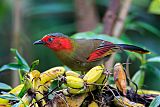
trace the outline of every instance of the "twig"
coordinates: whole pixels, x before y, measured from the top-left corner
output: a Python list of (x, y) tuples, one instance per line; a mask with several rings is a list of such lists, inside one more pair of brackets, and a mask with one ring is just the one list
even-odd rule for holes
[(104, 24), (104, 28), (102, 33), (105, 34), (112, 35), (111, 32), (112, 34), (112, 29), (114, 25), (115, 19), (116, 21), (117, 14), (119, 10), (120, 4), (120, 0), (110, 0), (109, 6), (107, 11), (106, 11), (105, 15), (103, 19)]
[[(119, 37), (121, 34), (121, 32), (123, 28), (124, 24), (124, 20), (126, 19), (129, 8), (131, 4), (131, 1), (133, 0), (123, 0), (123, 5), (121, 7), (119, 15), (116, 21), (115, 22), (114, 27), (112, 24), (113, 28), (111, 32), (108, 33), (111, 35), (116, 36), (114, 37)], [(113, 66), (115, 54), (113, 54), (106, 63), (106, 65), (105, 63), (106, 67)]]
[[(112, 90), (108, 87), (107, 87), (111, 92), (116, 99), (121, 103)], [(120, 97), (122, 100), (122, 98), (118, 91), (116, 90)], [(122, 103), (123, 105), (125, 104), (123, 103)]]
[(123, 5), (122, 3), (121, 9), (119, 13), (118, 17), (115, 23), (112, 33), (115, 37), (119, 37), (123, 28), (125, 19), (126, 19), (130, 5), (132, 0), (123, 0)]
[[(38, 103), (39, 102), (43, 99), (47, 97), (48, 97), (49, 93), (50, 94), (54, 91), (60, 87), (58, 86), (55, 87), (55, 88), (48, 93), (47, 94), (47, 95), (46, 95), (42, 98), (30, 105), (33, 106), (34, 103)], [(63, 83), (59, 84), (62, 85), (62, 84)]]
[(126, 63), (126, 69), (125, 69), (127, 77), (130, 79), (129, 68), (129, 62), (130, 56), (128, 56)]
[[(22, 17), (22, 11), (21, 7), (22, 5), (22, 1), (20, 0), (15, 0), (13, 3), (13, 35), (11, 39), (12, 39), (11, 44), (12, 47), (17, 48), (20, 52), (20, 45), (21, 47), (20, 42), (20, 33), (22, 29), (21, 23), (22, 19), (21, 21)], [(13, 72), (12, 77), (12, 84), (14, 87), (18, 85), (19, 81), (18, 72)]]
[(104, 86), (104, 84), (100, 84), (94, 83), (87, 83), (87, 85), (95, 85), (100, 86)]

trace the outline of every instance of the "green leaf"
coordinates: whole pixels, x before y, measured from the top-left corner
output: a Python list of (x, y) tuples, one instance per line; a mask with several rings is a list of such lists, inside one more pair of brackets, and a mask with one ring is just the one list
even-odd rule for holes
[(25, 60), (19, 53), (16, 49), (11, 48), (11, 50), (15, 55), (16, 53), (16, 57), (18, 60), (18, 64), (22, 64), (29, 68), (29, 66)]
[(24, 85), (19, 94), (18, 97), (20, 97), (20, 98), (24, 96), (24, 95), (27, 91), (27, 90), (31, 88), (33, 84), (31, 84), (33, 83), (29, 81), (27, 75), (26, 77), (27, 73), (26, 73), (24, 77)]
[(128, 44), (133, 44), (133, 42), (126, 34), (122, 34), (120, 37), (121, 40)]
[(103, 23), (102, 25), (101, 23), (97, 25), (96, 28), (91, 31), (98, 34), (101, 33), (103, 30)]
[[(59, 86), (59, 81), (58, 80), (54, 80), (51, 84), (51, 85), (49, 89), (49, 93), (51, 91), (58, 86)], [(51, 94), (47, 97), (50, 99), (54, 99), (52, 98), (56, 95), (54, 94)], [(59, 89), (61, 89), (60, 87)]]
[(134, 60), (135, 60), (135, 58), (139, 59), (141, 62), (143, 60), (142, 55), (138, 53), (135, 53), (127, 51), (126, 52), (131, 59)]
[(18, 70), (29, 71), (30, 68), (27, 63), (24, 59), (18, 52), (16, 49), (11, 49), (11, 50), (15, 55), (16, 53), (16, 57), (15, 57), (18, 63), (11, 63), (4, 65), (1, 67), (0, 66), (0, 71), (7, 70)]
[(149, 106), (150, 107), (159, 107), (160, 105), (160, 96), (158, 96), (154, 99), (153, 99)]
[(92, 32), (84, 32), (80, 33), (77, 33), (71, 36), (71, 38), (78, 39), (100, 39), (104, 40), (109, 41), (116, 44), (124, 44), (125, 42), (119, 39), (118, 38), (103, 34), (96, 34)]
[(153, 0), (150, 5), (149, 10), (150, 13), (156, 14), (160, 14), (160, 0)]
[(34, 70), (35, 66), (39, 65), (39, 60), (36, 60), (32, 62), (31, 66), (29, 71), (30, 71)]
[(146, 67), (147, 71), (148, 71), (154, 74), (155, 75), (154, 78), (156, 77), (157, 78), (156, 81), (159, 77), (160, 80), (160, 68), (159, 68), (153, 64), (153, 65), (149, 63), (147, 65), (147, 69)]
[[(22, 98), (30, 87), (30, 86), (27, 85), (26, 81), (18, 96), (18, 97)], [(27, 86), (28, 86), (28, 87)]]
[(0, 71), (7, 70), (18, 70), (29, 71), (29, 68), (27, 66), (13, 63), (9, 63), (11, 64), (3, 65), (4, 66), (0, 67)]
[(160, 56), (156, 56), (158, 57), (153, 57), (148, 59), (147, 62), (160, 62)]
[(20, 81), (20, 84), (24, 83), (23, 82), (23, 76), (21, 70), (19, 68), (18, 72)]
[(12, 107), (20, 107), (20, 104), (22, 104), (22, 102), (18, 102), (20, 103), (15, 103), (17, 104), (12, 105)]
[(21, 101), (17, 103), (11, 106), (14, 107), (21, 107), (22, 105), (21, 104), (25, 105), (22, 107), (29, 107), (29, 106), (25, 104)]
[(51, 84), (50, 88), (49, 89), (51, 90), (55, 88), (59, 85), (59, 80), (54, 80)]
[(160, 33), (159, 29), (158, 29), (152, 25), (148, 23), (140, 21), (137, 21), (135, 24), (140, 27), (143, 28), (148, 31), (156, 35), (156, 36), (160, 37), (159, 33), (160, 35)]
[(0, 95), (0, 99), (1, 98), (9, 100), (17, 100), (18, 101), (19, 100), (18, 97), (13, 94), (3, 94), (5, 95)]
[[(126, 28), (131, 30), (132, 31), (137, 32), (137, 31), (142, 34), (145, 35), (146, 35), (147, 32), (152, 33), (158, 37), (160, 37), (159, 33), (160, 35), (160, 30), (151, 24), (146, 22), (140, 21), (133, 21), (129, 23)], [(143, 30), (146, 30), (144, 33)]]
[(0, 81), (0, 90), (11, 90), (12, 88), (12, 87), (4, 83), (1, 83)]
[(143, 70), (140, 70), (136, 72), (132, 78), (132, 81), (137, 84), (138, 88), (140, 89), (143, 85), (144, 81), (145, 73)]

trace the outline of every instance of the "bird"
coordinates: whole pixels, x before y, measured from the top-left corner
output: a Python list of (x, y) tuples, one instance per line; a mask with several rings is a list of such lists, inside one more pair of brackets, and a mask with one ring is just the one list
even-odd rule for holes
[(37, 45), (41, 44), (49, 48), (53, 51), (63, 64), (67, 66), (73, 70), (77, 71), (81, 71), (86, 72), (93, 67), (99, 65), (103, 64), (109, 57), (111, 55), (115, 52), (117, 52), (121, 50), (126, 50), (142, 54), (148, 54), (151, 52), (149, 51), (137, 46), (125, 44), (115, 44), (111, 42), (99, 39), (74, 39), (62, 33), (51, 33), (46, 35), (39, 40), (36, 41), (32, 44)]

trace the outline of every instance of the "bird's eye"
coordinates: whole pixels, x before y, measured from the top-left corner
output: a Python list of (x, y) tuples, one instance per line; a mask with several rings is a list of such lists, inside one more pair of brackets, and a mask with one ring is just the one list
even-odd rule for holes
[(48, 41), (51, 42), (53, 41), (53, 38), (49, 38)]

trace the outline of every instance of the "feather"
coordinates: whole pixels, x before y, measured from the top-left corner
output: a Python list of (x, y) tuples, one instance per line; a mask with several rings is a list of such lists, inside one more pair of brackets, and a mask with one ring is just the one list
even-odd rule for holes
[(118, 47), (116, 47), (113, 43), (105, 41), (102, 41), (100, 45), (91, 53), (87, 59), (87, 62), (90, 62), (95, 61), (101, 59), (106, 56), (110, 55), (118, 49), (120, 48)]
[(138, 53), (143, 54), (150, 54), (150, 52), (149, 51), (137, 46), (124, 44), (114, 44), (117, 46), (125, 50), (126, 50)]

